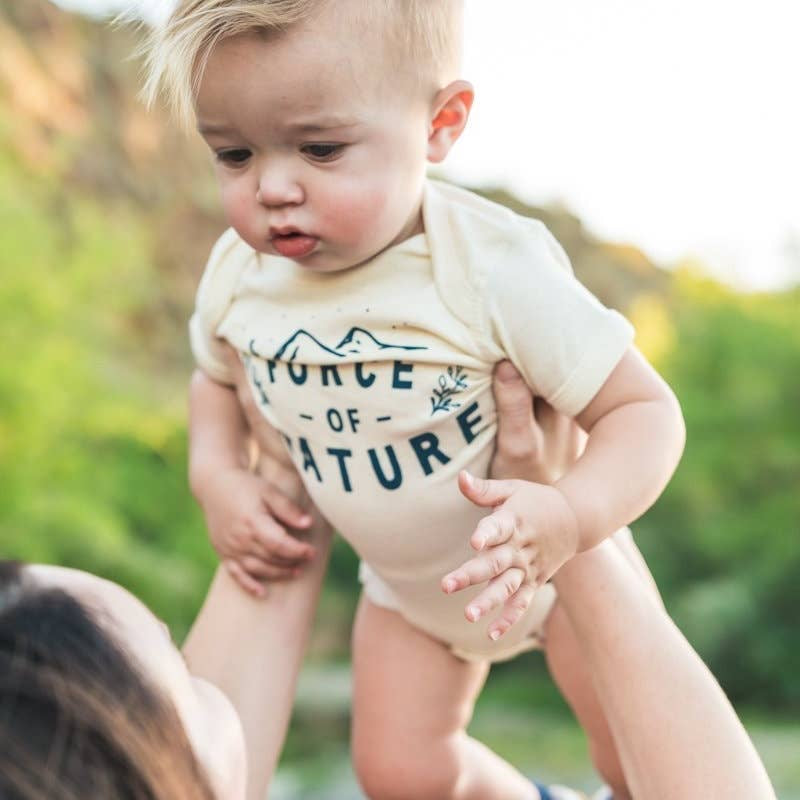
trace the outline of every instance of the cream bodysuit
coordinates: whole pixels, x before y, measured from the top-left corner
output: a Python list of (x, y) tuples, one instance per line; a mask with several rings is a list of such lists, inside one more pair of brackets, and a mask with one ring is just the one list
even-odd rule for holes
[(371, 601), (394, 610), (465, 658), (499, 660), (536, 645), (555, 593), (549, 584), (539, 590), (525, 618), (496, 643), (487, 637), (488, 618), (475, 625), (464, 619), (464, 607), (483, 586), (448, 596), (440, 588), (441, 578), (473, 555), (468, 538), (487, 510), (474, 507), (458, 491), (456, 477), (461, 468), (485, 477), (493, 450), (496, 423), (491, 381), (495, 363), (509, 357), (535, 392), (572, 417), (595, 396), (632, 341), (632, 327), (616, 312), (603, 307), (572, 275), (567, 256), (543, 225), (453, 186), (428, 182), (422, 209), (426, 230), (355, 268), (331, 273), (314, 273), (287, 259), (257, 253), (229, 229), (216, 244), (202, 280), (190, 329), (193, 349), (199, 365), (216, 381), (232, 382), (219, 347), (224, 339), (239, 352), (257, 402), (269, 423), (280, 431), (316, 506), (362, 557), (361, 577)]

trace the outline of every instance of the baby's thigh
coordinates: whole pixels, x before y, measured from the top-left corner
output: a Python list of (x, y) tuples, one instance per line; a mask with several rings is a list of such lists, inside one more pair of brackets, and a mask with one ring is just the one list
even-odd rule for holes
[(467, 662), (454, 656), (447, 647), (410, 624), (397, 612), (379, 607), (362, 595), (353, 630), (353, 676), (354, 686), (352, 743), (354, 757), (402, 751), (408, 755), (425, 749), (465, 728), (471, 717), (475, 701), (484, 683), (488, 670), (487, 664)]

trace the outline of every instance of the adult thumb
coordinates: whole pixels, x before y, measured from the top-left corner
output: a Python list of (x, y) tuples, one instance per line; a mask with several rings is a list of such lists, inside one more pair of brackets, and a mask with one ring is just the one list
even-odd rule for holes
[(499, 434), (510, 439), (521, 435), (526, 442), (531, 436), (531, 432), (535, 423), (532, 394), (518, 370), (510, 361), (502, 361), (496, 367), (494, 372), (493, 389), (498, 417)]
[(480, 507), (494, 507), (501, 504), (512, 494), (514, 487), (513, 481), (505, 480), (482, 479), (474, 476), (466, 470), (462, 470), (458, 476), (458, 485), (461, 492), (469, 500)]

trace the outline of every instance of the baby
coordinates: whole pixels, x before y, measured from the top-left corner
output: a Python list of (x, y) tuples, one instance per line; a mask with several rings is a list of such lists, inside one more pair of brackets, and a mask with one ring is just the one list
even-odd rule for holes
[[(149, 53), (151, 97), (162, 83), (184, 120), (193, 117), (213, 154), (229, 228), (211, 252), (189, 329), (199, 368), (192, 394), (192, 485), (206, 513), (215, 546), (245, 586), (258, 592), (260, 581), (291, 577), (313, 552), (280, 524), (303, 528), (310, 518), (248, 470), (241, 457), (244, 428), (229, 388), (234, 381), (224, 348), (236, 348), (262, 415), (282, 436), (314, 504), (359, 553), (364, 588), (354, 630), (353, 756), (359, 779), (371, 798), (536, 798), (548, 795), (464, 732), (489, 663), (537, 646), (548, 647), (556, 597), (549, 579), (570, 557), (599, 543), (642, 514), (659, 496), (680, 458), (683, 422), (675, 396), (632, 345), (633, 329), (619, 314), (604, 307), (573, 278), (567, 256), (544, 226), (460, 189), (426, 179), (426, 163), (441, 163), (466, 126), (474, 91), (459, 75), (461, 19), (460, 0), (182, 0), (165, 28), (155, 33)], [(589, 435), (583, 456), (552, 484), (485, 480), (496, 428), (491, 383), (494, 364), (511, 359), (535, 393), (578, 422)], [(589, 734), (617, 798), (628, 796), (602, 719)], [(590, 678), (572, 665), (569, 681), (590, 690)], [(254, 508), (268, 509), (254, 528)]]

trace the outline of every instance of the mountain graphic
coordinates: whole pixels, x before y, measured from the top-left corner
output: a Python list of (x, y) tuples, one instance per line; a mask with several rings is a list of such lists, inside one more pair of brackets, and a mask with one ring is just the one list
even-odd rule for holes
[(395, 349), (407, 351), (424, 350), (428, 347), (390, 344), (379, 340), (367, 330), (359, 327), (353, 327), (339, 343), (333, 348), (329, 347), (321, 342), (314, 336), (304, 329), (300, 329), (290, 336), (274, 355), (276, 359), (287, 361), (293, 361), (300, 356), (321, 351), (342, 358), (351, 354), (358, 354)]
[(286, 341), (276, 353), (275, 358), (279, 360), (294, 361), (301, 352), (320, 350), (341, 358), (343, 354), (339, 353), (323, 344), (312, 335), (303, 329), (299, 329)]
[(342, 351), (349, 354), (358, 354), (368, 350), (402, 349), (407, 351), (428, 349), (427, 347), (421, 346), (395, 345), (382, 342), (367, 330), (359, 327), (353, 327), (339, 343), (336, 347), (336, 351)]

